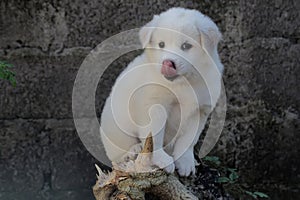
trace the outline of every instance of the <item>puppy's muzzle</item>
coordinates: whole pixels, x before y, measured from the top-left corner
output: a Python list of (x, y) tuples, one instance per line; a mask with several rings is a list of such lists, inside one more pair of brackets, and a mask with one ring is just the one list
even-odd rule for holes
[(163, 61), (161, 70), (162, 76), (163, 74), (165, 78), (172, 81), (173, 80), (178, 76), (176, 67), (175, 63), (171, 60), (167, 60), (169, 59)]

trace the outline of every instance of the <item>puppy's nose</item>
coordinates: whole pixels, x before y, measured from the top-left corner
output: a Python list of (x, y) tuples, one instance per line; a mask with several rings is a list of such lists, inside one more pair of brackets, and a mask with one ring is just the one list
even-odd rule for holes
[(174, 69), (176, 69), (175, 63), (173, 61), (169, 60), (164, 60), (162, 64), (164, 66), (170, 67)]

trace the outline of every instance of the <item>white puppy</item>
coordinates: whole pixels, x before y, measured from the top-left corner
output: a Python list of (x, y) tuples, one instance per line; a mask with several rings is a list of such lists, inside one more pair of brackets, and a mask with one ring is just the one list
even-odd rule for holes
[(198, 11), (181, 8), (173, 8), (155, 17), (140, 30), (139, 34), (141, 43), (145, 49), (143, 54), (134, 59), (118, 78), (104, 107), (101, 119), (101, 137), (108, 157), (111, 161), (118, 162), (124, 160), (126, 155), (138, 152), (150, 131), (153, 135), (154, 149), (152, 160), (152, 164), (164, 169), (169, 172), (173, 172), (176, 168), (181, 176), (187, 176), (195, 173), (195, 165), (193, 147), (197, 142), (206, 122), (208, 116), (215, 106), (221, 92), (221, 76), (223, 68), (217, 52), (217, 45), (222, 37), (215, 23), (209, 18)]

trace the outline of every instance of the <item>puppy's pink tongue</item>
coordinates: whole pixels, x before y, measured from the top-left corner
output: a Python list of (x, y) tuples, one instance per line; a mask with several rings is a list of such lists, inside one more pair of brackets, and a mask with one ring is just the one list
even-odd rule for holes
[(161, 72), (164, 76), (168, 77), (172, 77), (177, 75), (177, 73), (175, 67), (171, 61), (167, 60), (165, 60), (162, 65)]

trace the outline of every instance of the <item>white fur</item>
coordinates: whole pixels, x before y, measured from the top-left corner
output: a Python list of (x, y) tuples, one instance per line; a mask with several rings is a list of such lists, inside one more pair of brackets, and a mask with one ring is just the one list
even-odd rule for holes
[[(220, 94), (221, 82), (221, 76), (223, 69), (217, 51), (217, 45), (221, 38), (221, 34), (213, 21), (198, 11), (179, 8), (173, 8), (155, 17), (140, 30), (140, 39), (145, 52), (133, 60), (118, 78), (104, 107), (101, 119), (101, 136), (107, 155), (111, 161), (118, 162), (123, 160), (125, 155), (137, 153), (131, 149), (141, 149), (133, 147), (140, 143), (142, 144), (150, 131), (153, 135), (154, 151), (151, 163), (172, 173), (176, 167), (180, 175), (185, 176), (195, 173), (195, 166), (193, 148), (198, 140), (206, 122), (208, 115), (215, 106)], [(165, 59), (172, 59), (176, 65), (178, 77), (172, 81), (166, 79), (160, 72), (161, 64)], [(194, 46), (189, 51), (182, 51), (180, 47), (183, 42), (188, 42)], [(160, 50), (157, 44), (161, 41), (165, 41), (165, 48)], [(141, 87), (140, 86), (148, 82), (156, 83)]]

